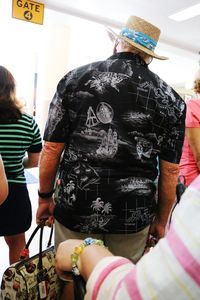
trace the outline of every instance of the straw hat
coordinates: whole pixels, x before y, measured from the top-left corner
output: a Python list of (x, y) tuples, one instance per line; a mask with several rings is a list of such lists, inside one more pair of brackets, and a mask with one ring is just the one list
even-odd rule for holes
[(107, 29), (109, 36), (112, 40), (118, 38), (125, 40), (127, 42), (132, 45), (136, 48), (153, 57), (161, 60), (165, 60), (169, 58), (166, 57), (157, 55), (157, 54), (153, 52), (157, 44), (160, 34), (160, 29), (155, 26), (152, 24), (139, 17), (135, 16), (130, 16), (128, 20), (124, 26), (118, 35), (109, 28)]

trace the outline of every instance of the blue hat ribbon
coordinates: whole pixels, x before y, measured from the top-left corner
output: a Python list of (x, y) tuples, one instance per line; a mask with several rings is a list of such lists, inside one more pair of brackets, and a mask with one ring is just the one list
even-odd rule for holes
[(147, 35), (141, 32), (130, 29), (125, 27), (126, 28), (122, 28), (120, 35), (125, 37), (133, 41), (134, 42), (139, 44), (152, 51), (154, 50), (157, 44), (157, 42)]

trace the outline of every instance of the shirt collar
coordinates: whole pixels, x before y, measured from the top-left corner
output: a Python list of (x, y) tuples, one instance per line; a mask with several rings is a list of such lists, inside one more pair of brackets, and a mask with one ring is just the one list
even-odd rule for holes
[(118, 59), (122, 59), (131, 60), (135, 62), (137, 64), (143, 65), (143, 66), (147, 68), (148, 66), (142, 58), (137, 54), (135, 54), (131, 52), (118, 52), (120, 53), (116, 53), (107, 59), (113, 59), (111, 60)]

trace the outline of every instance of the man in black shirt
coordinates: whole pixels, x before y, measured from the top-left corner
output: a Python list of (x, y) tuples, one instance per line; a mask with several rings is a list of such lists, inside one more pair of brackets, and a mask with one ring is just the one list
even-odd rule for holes
[(39, 207), (37, 213), (37, 221), (44, 216), (52, 215), (53, 202), (52, 197), (55, 178), (59, 166), (59, 190), (55, 202), (54, 216), (56, 220), (56, 244), (67, 238), (84, 238), (88, 236), (103, 239), (112, 253), (130, 258), (135, 262), (140, 258), (144, 249), (148, 233), (152, 234), (158, 239), (163, 237), (169, 213), (175, 200), (175, 190), (178, 173), (178, 165), (181, 154), (184, 135), (185, 103), (173, 89), (154, 73), (149, 70), (148, 65), (153, 58), (166, 59), (166, 57), (157, 55), (154, 50), (161, 31), (153, 25), (138, 17), (131, 16), (119, 35), (113, 34), (115, 38), (113, 55), (106, 60), (92, 63), (76, 69), (68, 73), (60, 80), (54, 97), (51, 103), (44, 136), (45, 141), (40, 163), (40, 176)]

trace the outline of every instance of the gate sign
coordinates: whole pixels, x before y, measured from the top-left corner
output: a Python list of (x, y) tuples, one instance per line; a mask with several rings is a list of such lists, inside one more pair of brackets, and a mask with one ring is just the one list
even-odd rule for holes
[(43, 24), (44, 10), (44, 4), (33, 1), (26, 0), (28, 1), (22, 0), (13, 0), (12, 7), (12, 17), (15, 18), (26, 21), (39, 24)]

